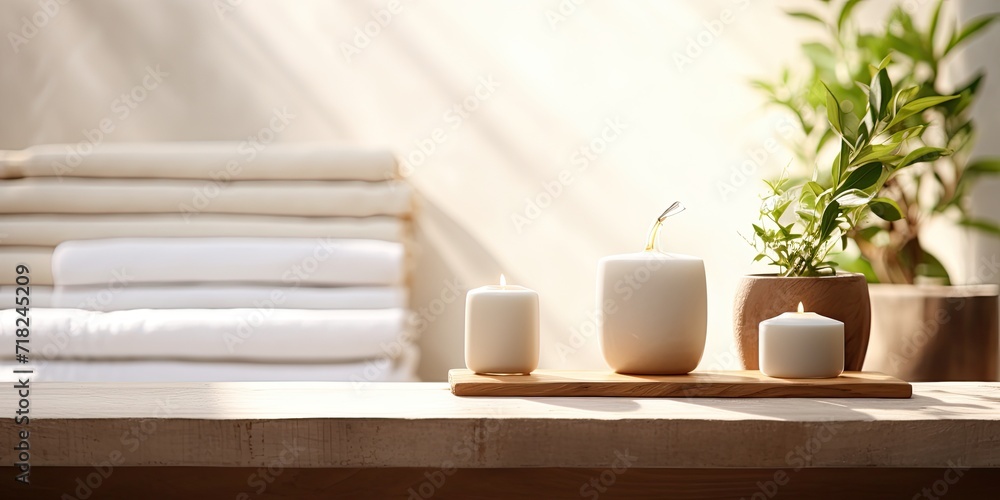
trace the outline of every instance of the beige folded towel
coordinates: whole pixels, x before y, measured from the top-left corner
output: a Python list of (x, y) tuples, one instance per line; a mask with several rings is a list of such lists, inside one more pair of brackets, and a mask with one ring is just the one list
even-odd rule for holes
[(202, 214), (186, 218), (183, 214), (29, 214), (25, 215), (0, 215), (0, 245), (25, 245), (53, 247), (65, 241), (125, 237), (295, 237), (350, 238), (403, 241), (406, 222), (393, 216), (377, 216), (360, 218), (344, 217), (300, 217), (230, 214)]
[(404, 181), (376, 182), (350, 181), (239, 181), (223, 183), (212, 181), (127, 179), (26, 178), (0, 182), (0, 213), (181, 213), (192, 219), (201, 213), (224, 213), (311, 216), (343, 216), (360, 217), (376, 215), (402, 215), (410, 212), (411, 190)]
[[(53, 285), (53, 279), (51, 263), (54, 248), (45, 247), (14, 246), (0, 247), (0, 285), (16, 285), (18, 274), (15, 268), (22, 263), (29, 267), (29, 281), (31, 285)], [(0, 300), (13, 299), (8, 297)]]
[(75, 153), (75, 145), (65, 144), (40, 145), (17, 151), (0, 151), (0, 178), (45, 177), (164, 178), (187, 179), (242, 180), (387, 180), (395, 177), (397, 162), (388, 150), (351, 150), (320, 143), (270, 144), (259, 151), (248, 144), (233, 142), (182, 143), (106, 143), (86, 155)]

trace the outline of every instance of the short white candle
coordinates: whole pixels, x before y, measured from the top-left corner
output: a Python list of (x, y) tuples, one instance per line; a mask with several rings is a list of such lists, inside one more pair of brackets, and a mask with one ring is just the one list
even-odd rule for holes
[(844, 368), (844, 323), (812, 312), (803, 312), (803, 306), (800, 302), (798, 312), (788, 312), (763, 321), (759, 325), (759, 365), (761, 372), (768, 376), (783, 378), (832, 378), (840, 375)]
[(469, 291), (466, 300), (465, 345), (465, 357), (467, 368), (478, 373), (501, 374), (527, 374), (537, 368), (539, 355), (539, 301), (537, 292), (528, 288), (506, 284), (505, 277), (501, 274), (501, 284), (481, 287)]

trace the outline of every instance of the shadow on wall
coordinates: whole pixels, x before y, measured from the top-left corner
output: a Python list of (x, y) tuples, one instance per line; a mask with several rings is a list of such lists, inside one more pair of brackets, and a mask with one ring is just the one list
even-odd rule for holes
[(421, 350), (421, 359), (417, 375), (424, 381), (445, 381), (450, 368), (464, 367), (464, 306), (466, 290), (496, 281), (501, 266), (494, 256), (467, 233), (464, 229), (432, 202), (417, 193), (414, 225), (410, 306), (415, 315), (414, 326), (419, 337), (418, 344)]

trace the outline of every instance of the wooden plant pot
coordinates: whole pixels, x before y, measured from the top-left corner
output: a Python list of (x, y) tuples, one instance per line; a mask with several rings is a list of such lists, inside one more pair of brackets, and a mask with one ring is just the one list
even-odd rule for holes
[(758, 327), (760, 322), (786, 312), (795, 311), (800, 301), (804, 304), (805, 310), (844, 322), (845, 358), (845, 371), (862, 370), (868, 345), (871, 320), (870, 302), (867, 282), (862, 274), (840, 273), (832, 276), (816, 277), (780, 277), (773, 275), (748, 275), (743, 277), (738, 287), (734, 303), (734, 333), (740, 359), (745, 369), (758, 369)]
[(871, 345), (864, 368), (885, 373), (909, 381), (997, 381), (998, 345), (998, 287), (993, 285), (949, 286), (874, 284), (869, 287), (872, 304), (872, 322)]

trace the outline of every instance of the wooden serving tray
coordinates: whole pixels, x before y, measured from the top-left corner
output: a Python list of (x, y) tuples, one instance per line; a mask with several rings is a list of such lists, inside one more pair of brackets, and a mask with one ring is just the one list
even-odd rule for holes
[(757, 371), (714, 371), (694, 372), (684, 375), (627, 375), (604, 371), (535, 370), (531, 375), (481, 375), (466, 369), (451, 369), (448, 375), (452, 393), (458, 396), (576, 397), (682, 397), (761, 398), (911, 398), (913, 388), (909, 383), (884, 374), (873, 372), (844, 372), (840, 377), (825, 379), (784, 379), (768, 377)]

